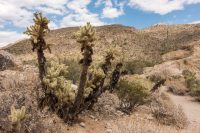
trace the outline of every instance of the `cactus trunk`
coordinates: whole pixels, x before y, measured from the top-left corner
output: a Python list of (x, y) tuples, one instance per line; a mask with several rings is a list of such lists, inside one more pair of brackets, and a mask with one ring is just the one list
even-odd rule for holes
[(37, 51), (38, 61), (39, 75), (40, 81), (41, 79), (42, 87), (44, 88), (43, 82), (43, 78), (44, 78), (46, 72), (45, 67), (46, 59), (44, 55), (43, 49), (40, 47)]
[(84, 96), (84, 91), (87, 79), (88, 68), (89, 68), (91, 61), (90, 62), (91, 56), (92, 56), (90, 51), (89, 49), (85, 49), (84, 54), (83, 52), (84, 57), (82, 61), (83, 61), (82, 64), (82, 71), (80, 77), (80, 81), (78, 89), (78, 92), (74, 103), (73, 110), (73, 115), (71, 116), (75, 117), (80, 110), (80, 107), (83, 102)]
[(80, 106), (83, 101), (83, 97), (85, 85), (87, 80), (87, 76), (88, 68), (90, 66), (83, 66), (80, 78), (79, 88), (78, 91), (75, 101), (74, 106), (74, 110), (77, 111), (79, 110)]

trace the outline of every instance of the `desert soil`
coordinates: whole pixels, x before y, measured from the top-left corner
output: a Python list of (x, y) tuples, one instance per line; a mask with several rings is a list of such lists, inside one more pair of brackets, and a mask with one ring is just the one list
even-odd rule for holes
[(182, 107), (183, 110), (187, 117), (189, 122), (188, 129), (188, 130), (195, 129), (199, 129), (199, 131), (196, 132), (199, 133), (200, 133), (200, 107), (200, 103), (196, 102), (194, 98), (190, 96), (181, 96), (175, 95), (171, 93), (169, 93), (169, 95), (171, 99), (174, 103), (175, 104)]

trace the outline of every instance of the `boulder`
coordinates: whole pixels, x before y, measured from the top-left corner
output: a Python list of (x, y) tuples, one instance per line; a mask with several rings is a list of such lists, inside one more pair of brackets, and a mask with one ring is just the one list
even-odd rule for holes
[(9, 69), (16, 70), (14, 69), (19, 69), (23, 66), (22, 65), (21, 61), (18, 60), (14, 57), (15, 56), (3, 50), (0, 50), (0, 71), (6, 70)]

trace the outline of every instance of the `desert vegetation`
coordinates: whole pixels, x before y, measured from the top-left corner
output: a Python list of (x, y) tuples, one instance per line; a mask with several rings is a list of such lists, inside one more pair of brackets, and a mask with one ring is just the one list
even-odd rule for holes
[[(17, 132), (68, 132), (68, 130), (78, 132), (75, 128), (79, 125), (78, 130), (81, 126), (81, 131), (86, 131), (98, 128), (103, 132), (160, 132), (186, 132), (188, 125), (188, 119), (184, 109), (181, 106), (174, 104), (170, 97), (171, 93), (167, 92), (166, 89), (178, 95), (187, 95), (188, 92), (198, 100), (200, 99), (200, 84), (198, 74), (188, 69), (182, 70), (181, 65), (188, 65), (187, 56), (193, 57), (198, 49), (191, 48), (186, 51), (182, 47), (192, 40), (185, 39), (183, 44), (173, 36), (178, 36), (177, 38), (183, 38), (187, 35), (179, 36), (179, 32), (158, 31), (153, 27), (138, 31), (136, 29), (122, 28), (124, 26), (115, 25), (100, 27), (94, 27), (89, 22), (78, 28), (71, 28), (70, 30), (62, 29), (50, 31), (49, 27), (50, 21), (41, 13), (35, 13), (33, 20), (34, 24), (28, 28), (24, 33), (29, 36), (29, 40), (24, 40), (19, 44), (3, 49), (12, 53), (22, 61), (20, 68), (14, 63), (0, 65), (3, 66), (0, 70), (0, 89), (3, 93), (0, 96), (4, 96), (0, 101), (3, 106), (0, 107), (0, 115), (3, 119), (0, 122), (0, 131)], [(68, 42), (63, 42), (60, 36), (64, 37)], [(127, 33), (125, 37), (118, 32)], [(10, 61), (13, 58), (8, 58), (4, 62)], [(58, 31), (64, 32), (64, 35), (60, 35)], [(174, 58), (168, 57), (174, 53)], [(109, 28), (109, 34), (105, 34)], [(175, 51), (181, 48), (180, 52)], [(173, 27), (168, 27), (172, 31)], [(22, 43), (27, 44), (22, 47)], [(176, 54), (181, 52), (181, 56)], [(183, 62), (181, 58), (185, 58)], [(11, 100), (7, 100), (9, 96)], [(9, 92), (9, 95), (5, 94)]]
[[(77, 120), (78, 115), (84, 110), (92, 108), (97, 101), (99, 96), (107, 90), (112, 91), (116, 86), (119, 80), (121, 71), (123, 64), (118, 61), (112, 72), (111, 67), (112, 63), (111, 61), (115, 58), (112, 50), (108, 51), (105, 57), (104, 62), (100, 65), (90, 67), (92, 62), (93, 62), (92, 57), (94, 53), (93, 48), (95, 45), (96, 36), (95, 35), (95, 30), (89, 22), (86, 26), (80, 28), (79, 32), (75, 35), (77, 43), (81, 43), (81, 52), (83, 57), (80, 59), (79, 63), (81, 67), (80, 71), (77, 68), (78, 73), (80, 72), (80, 74), (75, 74), (76, 72), (73, 70), (75, 65), (71, 67), (72, 72), (74, 77), (72, 77), (72, 74), (68, 76), (68, 66), (64, 65), (67, 64), (67, 60), (59, 56), (58, 59), (52, 59), (48, 63), (43, 50), (48, 49), (51, 53), (50, 45), (46, 43), (44, 37), (47, 32), (49, 32), (48, 26), (49, 20), (45, 17), (43, 17), (41, 13), (35, 13), (34, 16), (35, 16), (34, 21), (35, 25), (31, 26), (25, 33), (31, 37), (32, 46), (33, 46), (32, 50), (37, 50), (38, 65), (39, 71), (39, 75), (41, 82), (41, 86), (43, 89), (44, 96), (39, 99), (39, 104), (40, 108), (45, 108), (43, 107), (48, 106), (50, 110), (57, 113), (65, 122), (70, 123)], [(77, 77), (80, 75), (80, 78), (78, 87), (73, 87), (72, 83), (77, 82)], [(108, 84), (105, 87), (104, 84), (105, 80), (110, 80)], [(109, 72), (112, 74), (109, 77)], [(68, 65), (73, 65), (72, 63)]]
[(191, 95), (195, 96), (197, 100), (200, 100), (200, 83), (197, 79), (195, 75), (196, 74), (188, 70), (184, 70), (183, 73), (186, 85), (190, 90)]

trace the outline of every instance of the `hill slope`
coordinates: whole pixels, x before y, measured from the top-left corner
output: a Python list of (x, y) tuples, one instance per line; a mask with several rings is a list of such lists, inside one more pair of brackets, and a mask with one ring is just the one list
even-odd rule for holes
[[(161, 57), (160, 55), (169, 51), (180, 49), (186, 46), (186, 47), (193, 42), (200, 40), (200, 25), (156, 25), (142, 30), (138, 30), (134, 28), (120, 25), (109, 25), (105, 26), (96, 27), (97, 34), (98, 40), (97, 38), (95, 49), (95, 54), (102, 55), (107, 48), (112, 45), (112, 41), (113, 42), (118, 45), (122, 45), (125, 39), (128, 45), (124, 46), (125, 56), (131, 59), (141, 59), (161, 61)], [(54, 30), (49, 33), (46, 37), (47, 43), (51, 43), (55, 44), (52, 49), (53, 49), (53, 53), (57, 53), (70, 52), (73, 56), (73, 54), (77, 54), (77, 49), (79, 52), (79, 45), (74, 38), (74, 34), (78, 31), (78, 27), (72, 27), (70, 28), (66, 28)], [(23, 54), (27, 54), (32, 52), (30, 42), (27, 40), (22, 40), (4, 49), (5, 50), (17, 55)], [(167, 37), (167, 29), (168, 31), (168, 40)]]

